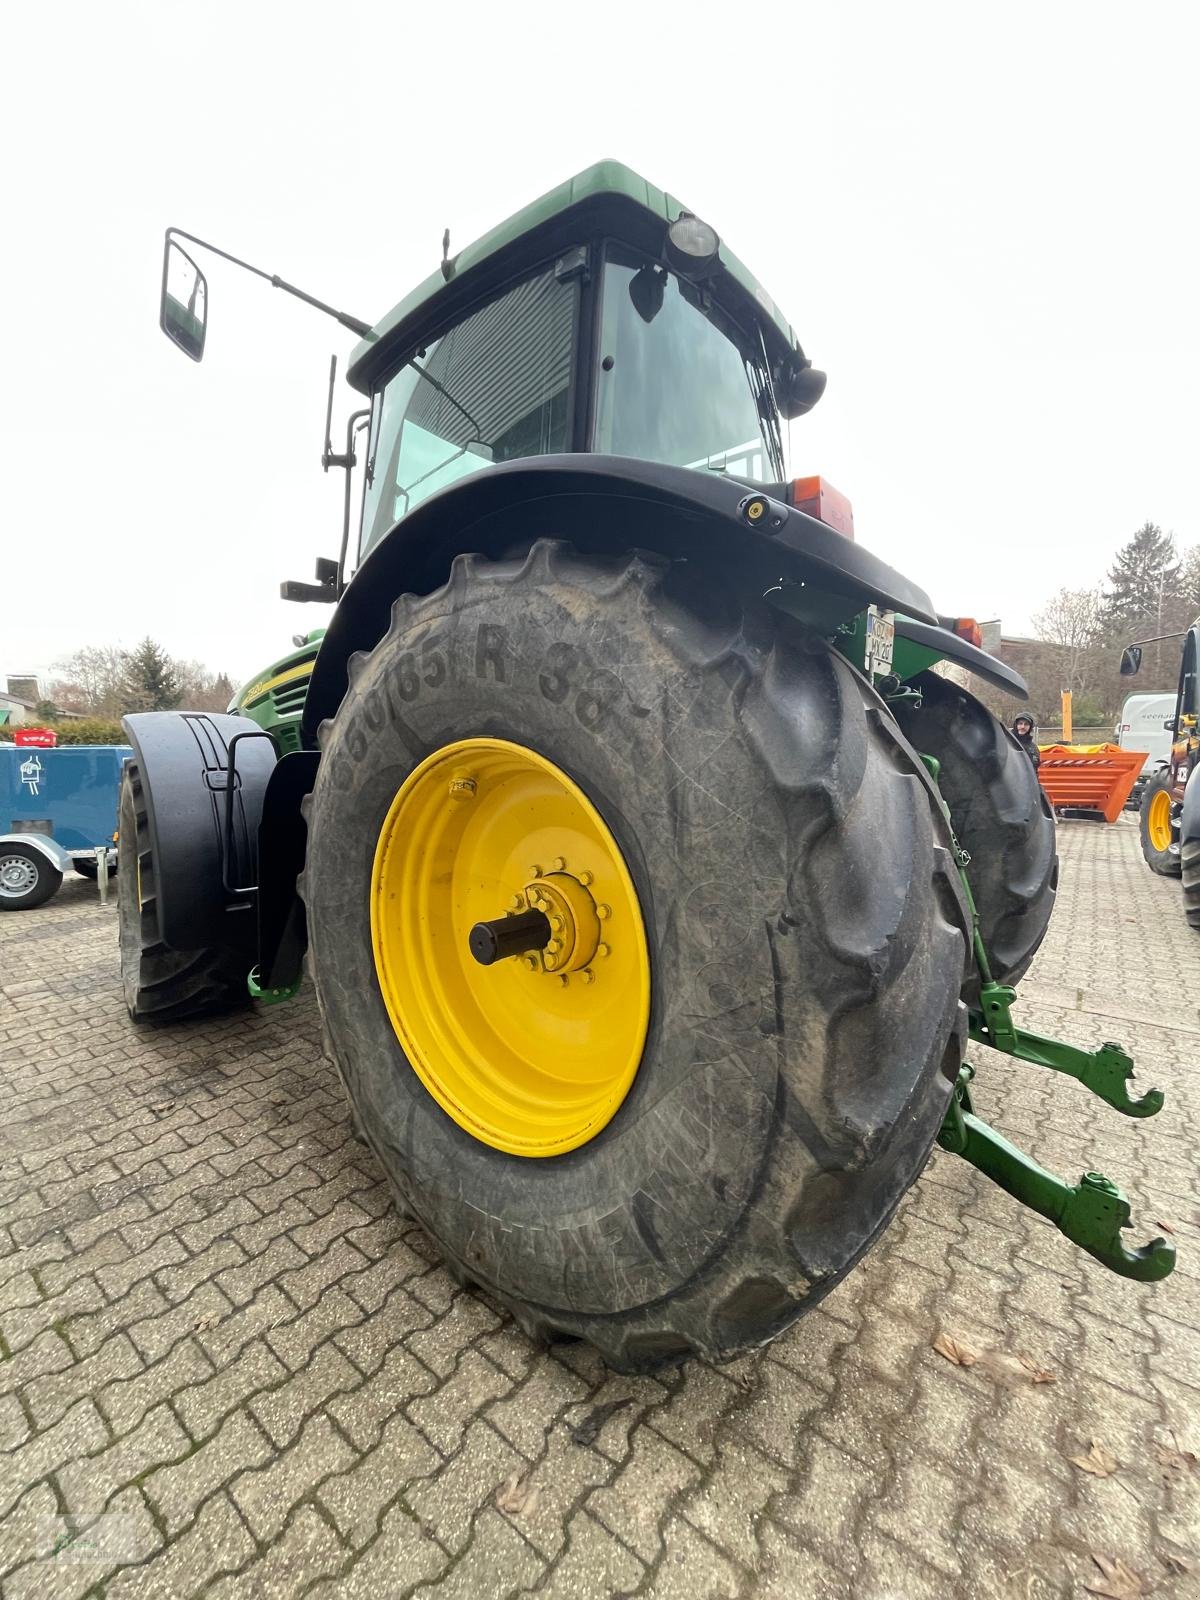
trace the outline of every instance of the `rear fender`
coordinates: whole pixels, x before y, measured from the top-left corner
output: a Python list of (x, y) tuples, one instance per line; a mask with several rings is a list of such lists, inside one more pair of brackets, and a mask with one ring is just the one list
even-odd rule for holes
[[(937, 617), (926, 593), (870, 553), (812, 517), (725, 475), (618, 457), (578, 454), (527, 458), (490, 467), (431, 496), (394, 527), (365, 558), (340, 601), (318, 655), (305, 706), (303, 724), (304, 744), (314, 747), (320, 722), (333, 715), (347, 690), (349, 657), (374, 647), (388, 628), (392, 605), (402, 593), (430, 593), (447, 581), (455, 556), (471, 551), (497, 558), (516, 543), (544, 537), (564, 539), (586, 553), (610, 554), (638, 548), (711, 568), (715, 583), (754, 598), (781, 584), (805, 586), (833, 597), (846, 618), (874, 604), (934, 623)], [(765, 513), (751, 520), (751, 502), (766, 498)]]
[[(256, 944), (255, 886), (257, 882), (258, 833), (263, 797), (277, 755), (271, 739), (249, 718), (219, 713), (160, 712), (131, 714), (122, 720), (133, 746), (147, 807), (160, 939), (176, 951), (228, 946), (251, 956)], [(237, 735), (232, 773), (231, 826), (226, 840), (226, 797), (230, 776), (230, 747)]]

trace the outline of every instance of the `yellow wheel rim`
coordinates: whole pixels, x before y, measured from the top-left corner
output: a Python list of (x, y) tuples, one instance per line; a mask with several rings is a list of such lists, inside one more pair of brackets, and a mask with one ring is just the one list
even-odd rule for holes
[[(379, 986), (397, 1038), (426, 1089), (459, 1126), (493, 1148), (533, 1158), (560, 1154), (585, 1144), (609, 1122), (627, 1095), (639, 1066), (650, 1016), (649, 954), (637, 892), (616, 842), (594, 805), (572, 779), (536, 752), (507, 741), (478, 737), (449, 744), (428, 757), (410, 774), (394, 798), (377, 841), (371, 885), (372, 946)], [(549, 923), (551, 943), (482, 966), (467, 943), (473, 927), (540, 910)]]
[(1160, 790), (1151, 797), (1147, 821), (1147, 828), (1150, 841), (1155, 851), (1166, 852), (1172, 843), (1171, 820), (1171, 797), (1165, 790)]

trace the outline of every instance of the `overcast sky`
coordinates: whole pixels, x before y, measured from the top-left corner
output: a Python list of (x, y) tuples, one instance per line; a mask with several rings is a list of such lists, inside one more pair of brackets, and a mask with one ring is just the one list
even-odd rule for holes
[(617, 156), (709, 220), (775, 296), (830, 385), (818, 409), (792, 426), (794, 471), (823, 473), (853, 501), (858, 540), (929, 590), (940, 610), (1001, 618), (1016, 632), (1055, 588), (1098, 581), (1117, 546), (1146, 518), (1200, 543), (1200, 279), (1195, 6), (1086, 4), (652, 5), (463, 6), (67, 3), (3, 7), (3, 340), (0, 671), (43, 670), (81, 644), (132, 643), (149, 631), (170, 651), (245, 678), (330, 612), (277, 599), (282, 577), (310, 578), (316, 554), (337, 555), (341, 480), (319, 468), (328, 356), (352, 348), (352, 334), (233, 268), (209, 262), (209, 349), (196, 367), (157, 331), (161, 238), (168, 222), (209, 239), (372, 321), (437, 264), (445, 225), (457, 247), (598, 157)]

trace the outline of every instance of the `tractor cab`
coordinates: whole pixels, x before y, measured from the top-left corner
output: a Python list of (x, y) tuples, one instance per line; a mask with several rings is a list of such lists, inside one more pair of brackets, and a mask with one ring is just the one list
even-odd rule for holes
[[(347, 372), (350, 385), (366, 397), (366, 407), (349, 418), (345, 452), (336, 455), (330, 442), (333, 372), (323, 466), (360, 466), (359, 431), (367, 427), (358, 555), (360, 561), (399, 522), (436, 492), (491, 466), (527, 458), (590, 453), (694, 469), (749, 484), (782, 485), (786, 474), (782, 424), (815, 406), (825, 387), (772, 298), (705, 222), (619, 163), (603, 160), (542, 197), (453, 257), (446, 250), (441, 267), (372, 326), (176, 228), (167, 231), (159, 322), (170, 339), (195, 361), (204, 355), (208, 300), (207, 281), (179, 240), (189, 240), (285, 289), (362, 335)], [(317, 585), (288, 584), (286, 598), (334, 601), (344, 585), (350, 532), (348, 494), (341, 560), (318, 571)]]
[(418, 504), (449, 484), (496, 463), (531, 457), (587, 452), (687, 467), (752, 483), (778, 483), (786, 477), (781, 421), (811, 408), (825, 387), (769, 298), (706, 224), (617, 163), (604, 161), (547, 195), (442, 267), (366, 335), (350, 362), (349, 382), (370, 397), (370, 421), (359, 552), (363, 556)]

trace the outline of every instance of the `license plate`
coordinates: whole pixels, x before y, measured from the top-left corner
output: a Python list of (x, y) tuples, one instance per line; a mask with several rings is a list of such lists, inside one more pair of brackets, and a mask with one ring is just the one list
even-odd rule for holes
[(894, 643), (894, 613), (880, 613), (876, 607), (869, 607), (866, 619), (866, 635), (865, 668), (867, 675), (884, 676), (889, 675), (892, 669)]

